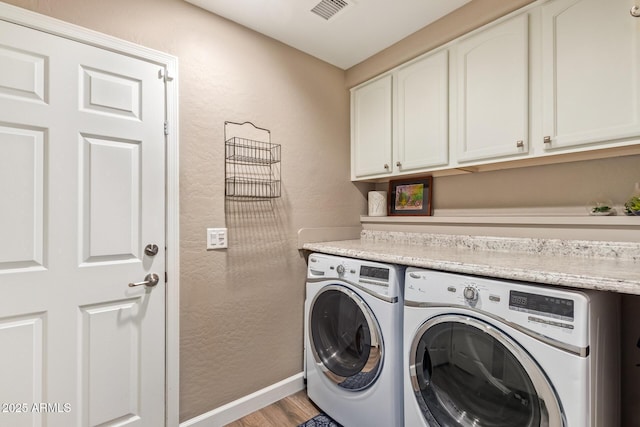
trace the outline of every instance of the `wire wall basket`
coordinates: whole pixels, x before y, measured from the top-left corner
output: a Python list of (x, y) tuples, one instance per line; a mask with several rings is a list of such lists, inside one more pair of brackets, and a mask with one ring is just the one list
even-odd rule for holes
[[(225, 194), (228, 198), (245, 199), (269, 199), (281, 197), (280, 163), (281, 159), (281, 144), (270, 143), (270, 131), (256, 126), (250, 122), (239, 123), (231, 122), (225, 122)], [(245, 137), (249, 133), (252, 137)], [(233, 130), (234, 135), (229, 137)], [(247, 128), (248, 124), (253, 128)]]

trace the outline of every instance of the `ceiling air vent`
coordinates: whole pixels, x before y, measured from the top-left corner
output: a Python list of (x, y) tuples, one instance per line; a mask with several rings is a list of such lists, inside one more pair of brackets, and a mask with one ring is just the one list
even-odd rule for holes
[(322, 0), (310, 11), (327, 20), (328, 20), (348, 5), (347, 1), (341, 0)]

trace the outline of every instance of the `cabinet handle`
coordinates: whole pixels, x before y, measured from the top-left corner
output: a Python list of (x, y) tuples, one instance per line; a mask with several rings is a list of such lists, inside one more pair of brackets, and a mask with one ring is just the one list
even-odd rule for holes
[(631, 16), (636, 17), (640, 17), (640, 7), (636, 5), (632, 7), (630, 11)]
[(399, 169), (402, 165), (400, 161), (399, 160), (396, 164), (396, 165)]
[(522, 148), (524, 147), (524, 143), (523, 140), (518, 140), (516, 144), (517, 148)]
[(551, 137), (549, 136), (545, 136), (543, 140), (544, 144), (550, 144), (551, 142)]
[(384, 169), (388, 169), (387, 170), (389, 169), (389, 165), (388, 164), (384, 164)]

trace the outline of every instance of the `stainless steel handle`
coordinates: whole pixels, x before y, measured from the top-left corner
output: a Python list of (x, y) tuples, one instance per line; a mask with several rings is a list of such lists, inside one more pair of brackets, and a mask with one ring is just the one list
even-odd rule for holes
[(636, 5), (632, 7), (630, 11), (631, 16), (636, 17), (640, 17), (640, 7)]
[(523, 140), (518, 140), (516, 144), (517, 148), (522, 148), (524, 147), (524, 143)]
[(158, 253), (159, 249), (157, 245), (153, 244), (149, 244), (145, 247), (144, 251), (146, 255), (150, 256), (154, 256)]
[(149, 287), (153, 287), (157, 285), (159, 281), (159, 276), (155, 273), (150, 273), (152, 274), (147, 274), (145, 277), (145, 281), (141, 282), (133, 283), (129, 283), (128, 286), (130, 287), (145, 286)]
[(544, 136), (543, 142), (545, 143), (543, 144), (550, 144), (551, 142), (551, 137), (549, 136)]

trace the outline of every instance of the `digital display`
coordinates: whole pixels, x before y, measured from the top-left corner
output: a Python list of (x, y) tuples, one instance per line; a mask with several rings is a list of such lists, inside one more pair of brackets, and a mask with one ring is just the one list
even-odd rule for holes
[(522, 306), (526, 307), (528, 300), (529, 299), (525, 296), (521, 295), (512, 295), (511, 298), (511, 300), (514, 305)]
[(375, 267), (364, 265), (360, 267), (360, 276), (372, 279), (387, 281), (389, 280), (389, 269), (385, 268)]
[(541, 315), (545, 315), (549, 317), (558, 318), (565, 320), (574, 320), (574, 305), (573, 300), (543, 295), (527, 293), (518, 291), (510, 291), (509, 308), (519, 311), (525, 311)]

